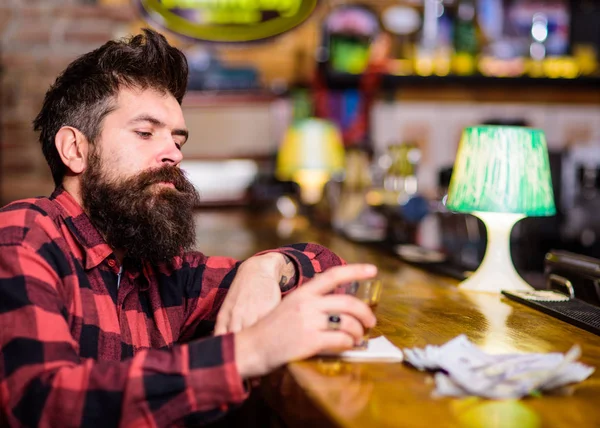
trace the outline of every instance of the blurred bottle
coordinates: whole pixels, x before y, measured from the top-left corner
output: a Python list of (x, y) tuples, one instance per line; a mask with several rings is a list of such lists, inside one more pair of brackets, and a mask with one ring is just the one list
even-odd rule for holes
[(421, 152), (417, 145), (412, 143), (406, 143), (404, 144), (393, 144), (388, 147), (388, 155), (390, 159), (390, 165), (384, 176), (383, 182), (384, 192), (383, 199), (385, 205), (395, 206), (404, 204), (411, 196), (417, 193), (417, 185), (416, 168), (421, 157)]
[(290, 95), (292, 107), (292, 120), (294, 123), (303, 120), (307, 119), (313, 116), (313, 106), (311, 97), (308, 89), (301, 87), (295, 87), (290, 90)]
[[(481, 38), (485, 40), (485, 48), (491, 48), (489, 53), (496, 54), (501, 56), (502, 50), (507, 50), (502, 46), (498, 46), (497, 43), (502, 41), (504, 30), (504, 10), (505, 8), (503, 0), (477, 0), (476, 7), (476, 12)], [(483, 50), (480, 46), (480, 51)]]
[(421, 28), (422, 18), (421, 13), (415, 5), (393, 5), (386, 8), (381, 15), (381, 19), (383, 26), (392, 36), (390, 50), (390, 60), (388, 61), (389, 73), (396, 75), (409, 75), (414, 73), (414, 63), (415, 47), (418, 43), (419, 29)]
[(451, 28), (451, 22), (443, 0), (424, 0), (423, 9), (423, 21), (420, 40), (415, 49), (414, 68), (416, 74), (423, 76), (435, 75), (444, 76), (449, 74), (450, 70), (451, 42), (450, 38)]
[(532, 60), (537, 61), (543, 60), (546, 56), (546, 42), (548, 38), (549, 31), (548, 24), (548, 17), (543, 13), (535, 13), (532, 18), (531, 29), (531, 39), (529, 49), (529, 53)]
[(352, 148), (347, 151), (346, 160), (346, 169), (344, 179), (341, 184), (339, 200), (339, 204), (334, 213), (332, 224), (335, 229), (343, 230), (345, 226), (357, 219), (366, 206), (366, 193), (371, 185), (371, 179), (369, 165), (369, 161), (367, 153), (361, 150)]
[(388, 222), (387, 239), (396, 244), (416, 244), (418, 240), (418, 232), (422, 221), (429, 213), (429, 203), (423, 196), (418, 194), (417, 168), (421, 158), (421, 151), (416, 143), (408, 142), (403, 144), (393, 144), (388, 147), (389, 166), (384, 174), (383, 183), (383, 203)]
[(454, 50), (452, 65), (453, 72), (458, 75), (470, 75), (474, 73), (476, 69), (476, 59), (479, 52), (478, 29), (476, 15), (476, 7), (475, 0), (459, 0), (458, 6), (456, 11), (453, 42)]
[(380, 241), (384, 239), (386, 223), (385, 218), (368, 204), (367, 195), (372, 187), (372, 180), (369, 155), (366, 151), (356, 148), (347, 149), (346, 162), (346, 170), (344, 179), (339, 185), (339, 201), (333, 212), (331, 223), (334, 229), (351, 239), (364, 242), (369, 241)]

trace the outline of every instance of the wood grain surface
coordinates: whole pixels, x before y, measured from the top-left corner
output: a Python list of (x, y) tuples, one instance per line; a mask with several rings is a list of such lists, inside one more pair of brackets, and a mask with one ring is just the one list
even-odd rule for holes
[[(374, 248), (353, 243), (323, 228), (312, 225), (304, 216), (286, 220), (273, 213), (254, 213), (232, 209), (224, 211), (200, 211), (197, 216), (198, 246), (205, 254), (226, 255), (243, 258), (264, 249), (294, 242), (316, 242), (327, 246), (350, 262), (370, 262), (377, 265), (384, 284), (381, 300), (377, 313), (378, 323), (371, 336), (384, 335), (399, 348), (442, 344), (462, 333), (487, 352), (566, 352), (574, 343), (582, 347), (581, 361), (595, 367), (600, 366), (600, 337), (497, 295), (460, 292), (454, 280), (433, 275), (405, 264), (399, 260)], [(295, 362), (262, 379), (261, 390), (270, 406), (279, 415), (280, 425), (298, 426), (387, 427), (600, 427), (600, 374), (597, 370), (588, 380), (552, 394), (518, 400), (493, 401), (474, 398), (436, 398), (432, 376), (401, 363), (349, 363), (333, 359), (313, 358), (305, 361)]]

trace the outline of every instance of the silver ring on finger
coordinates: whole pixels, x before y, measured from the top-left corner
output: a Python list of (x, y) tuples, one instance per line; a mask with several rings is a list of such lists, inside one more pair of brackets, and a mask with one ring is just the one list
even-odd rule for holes
[(339, 314), (329, 314), (327, 322), (327, 326), (328, 330), (333, 330), (335, 331), (340, 329), (341, 323), (341, 318)]

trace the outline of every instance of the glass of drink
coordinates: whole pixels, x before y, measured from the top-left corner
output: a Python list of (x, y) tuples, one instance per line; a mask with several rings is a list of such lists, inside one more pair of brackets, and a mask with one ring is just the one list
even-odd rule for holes
[[(341, 294), (349, 294), (356, 297), (368, 305), (374, 313), (379, 303), (382, 287), (381, 279), (373, 278), (370, 279), (355, 281), (348, 283), (338, 287), (335, 292)], [(353, 349), (358, 350), (362, 350), (367, 349), (370, 332), (371, 328), (366, 328), (364, 334), (363, 338), (360, 344), (356, 345)]]

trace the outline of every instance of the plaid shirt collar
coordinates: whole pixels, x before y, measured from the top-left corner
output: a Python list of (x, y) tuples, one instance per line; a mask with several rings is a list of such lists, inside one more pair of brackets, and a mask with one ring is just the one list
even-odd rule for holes
[(49, 198), (53, 201), (56, 202), (60, 209), (65, 223), (70, 231), (78, 242), (82, 249), (83, 261), (84, 268), (88, 270), (96, 267), (113, 252), (112, 248), (108, 245), (97, 229), (93, 225), (90, 220), (76, 200), (62, 186), (58, 186)]

